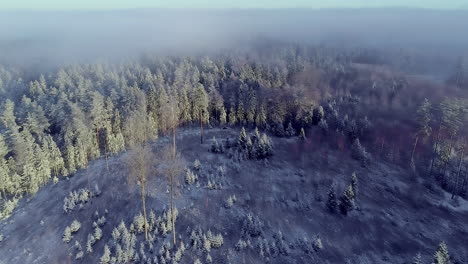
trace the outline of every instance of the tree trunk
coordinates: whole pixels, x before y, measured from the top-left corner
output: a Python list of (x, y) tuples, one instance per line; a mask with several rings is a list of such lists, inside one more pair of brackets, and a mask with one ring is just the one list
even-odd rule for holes
[(145, 198), (145, 186), (143, 182), (141, 180), (141, 188), (142, 200), (143, 210), (144, 220), (145, 238), (147, 242), (148, 240), (148, 234), (147, 217), (146, 211)]
[[(175, 219), (174, 206), (173, 202), (174, 198), (174, 185), (173, 187), (174, 181), (174, 172), (171, 172), (170, 178), (171, 182), (170, 185), (171, 183), (171, 213), (173, 238), (174, 248), (176, 245), (176, 238)], [(176, 152), (175, 135), (175, 126), (173, 129), (173, 151), (172, 155), (175, 163), (176, 156)]]
[(201, 144), (203, 144), (203, 114), (201, 111), (200, 116), (200, 123), (201, 135), (201, 139), (200, 137), (201, 141)]
[(447, 167), (450, 161), (450, 155), (452, 151), (453, 145), (452, 138), (453, 140), (454, 135), (451, 133), (449, 141), (450, 142), (448, 150), (448, 154), (447, 155), (448, 159), (449, 160), (445, 161), (444, 162), (443, 177), (445, 177), (446, 173)]
[(174, 179), (173, 181), (174, 175), (172, 171), (170, 176), (171, 182), (171, 213), (172, 225), (173, 239), (174, 247), (176, 244), (176, 238), (175, 221), (175, 217), (173, 199), (174, 194), (173, 193), (173, 185)]
[(437, 134), (435, 144), (436, 145), (432, 147), (434, 148), (433, 153), (430, 164), (429, 177), (433, 176), (432, 175), (433, 168), (436, 156), (436, 153), (438, 146), (440, 138), (441, 123), (440, 125), (439, 123), (439, 128)]
[(413, 162), (414, 156), (415, 151), (418, 143), (419, 138), (418, 134), (415, 138), (415, 140), (412, 151), (411, 156), (410, 162)]
[(456, 179), (454, 187), (452, 193), (452, 197), (450, 198), (454, 199), (456, 195), (457, 195), (459, 190), (458, 186), (459, 178), (461, 170), (463, 159), (465, 148), (466, 141), (464, 141), (462, 148), (460, 157), (457, 172)]
[(106, 127), (106, 132), (107, 136), (106, 134), (105, 147), (104, 145), (105, 151), (104, 149), (105, 153), (106, 165), (107, 171), (109, 171), (108, 156), (108, 144), (109, 132)]

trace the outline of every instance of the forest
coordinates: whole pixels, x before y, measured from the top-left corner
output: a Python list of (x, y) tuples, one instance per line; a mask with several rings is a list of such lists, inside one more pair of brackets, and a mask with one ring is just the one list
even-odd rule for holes
[(443, 57), (445, 76), (431, 76), (425, 63), (436, 59), (430, 54), (416, 54), (409, 49), (345, 48), (309, 43), (294, 43), (260, 39), (243, 47), (186, 55), (145, 54), (127, 59), (72, 63), (43, 68), (6, 61), (0, 67), (0, 263), (374, 263), (468, 263), (467, 232), (468, 204), (468, 68), (463, 55)]

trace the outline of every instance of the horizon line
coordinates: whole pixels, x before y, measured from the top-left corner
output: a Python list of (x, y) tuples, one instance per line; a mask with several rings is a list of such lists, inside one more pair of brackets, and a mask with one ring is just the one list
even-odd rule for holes
[(307, 10), (311, 11), (330, 10), (384, 10), (388, 9), (413, 10), (440, 11), (468, 11), (468, 6), (463, 6), (455, 8), (414, 7), (410, 6), (393, 6), (371, 7), (303, 7), (299, 6), (295, 7), (153, 7), (155, 6), (147, 7), (143, 6), (141, 7), (115, 7), (107, 8), (93, 7), (65, 8), (61, 7), (55, 8), (26, 8), (22, 7), (4, 8), (0, 7), (0, 11), (115, 11), (138, 10), (217, 10), (221, 11), (240, 10), (259, 10), (263, 11), (286, 10)]

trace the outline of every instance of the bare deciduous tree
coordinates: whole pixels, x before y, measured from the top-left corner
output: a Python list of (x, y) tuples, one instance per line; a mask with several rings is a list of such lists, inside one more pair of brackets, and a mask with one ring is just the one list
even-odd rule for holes
[(146, 206), (146, 189), (145, 191), (146, 184), (151, 176), (153, 175), (153, 166), (155, 159), (154, 153), (149, 145), (134, 145), (128, 155), (126, 162), (129, 169), (129, 174), (128, 176), (129, 182), (138, 184), (141, 190), (141, 194), (142, 204), (143, 210), (145, 235), (146, 240), (148, 240), (148, 232)]
[(175, 152), (173, 147), (169, 147), (163, 148), (158, 156), (159, 157), (158, 172), (162, 175), (168, 177), (169, 180), (170, 196), (171, 220), (173, 236), (173, 242), (175, 246), (176, 244), (175, 214), (174, 201), (176, 194), (176, 183), (178, 186), (180, 176), (182, 175), (186, 167), (185, 160), (181, 157), (180, 153)]

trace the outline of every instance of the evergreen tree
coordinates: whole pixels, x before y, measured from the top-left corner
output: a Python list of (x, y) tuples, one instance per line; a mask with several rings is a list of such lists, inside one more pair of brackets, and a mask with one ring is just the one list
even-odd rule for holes
[(180, 118), (180, 122), (183, 124), (188, 123), (192, 121), (192, 118), (190, 108), (190, 102), (188, 98), (187, 91), (188, 90), (184, 87), (182, 90), (181, 94), (180, 92), (178, 103), (179, 101)]
[(195, 91), (194, 95), (193, 104), (193, 115), (194, 119), (199, 120), (200, 124), (200, 140), (202, 144), (203, 142), (203, 123), (207, 123), (209, 119), (208, 104), (208, 97), (203, 85), (199, 84)]
[(327, 135), (328, 134), (328, 130), (329, 128), (326, 120), (325, 119), (321, 119), (319, 123), (318, 124), (319, 127), (322, 132), (323, 135)]
[(420, 138), (425, 138), (429, 136), (432, 130), (430, 125), (432, 118), (431, 109), (431, 105), (427, 98), (425, 98), (423, 102), (420, 106), (417, 111), (416, 118), (417, 126), (418, 126), (416, 134), (414, 141), (413, 148), (411, 155), (410, 162), (414, 164), (414, 154), (418, 143)]
[(359, 139), (355, 139), (351, 147), (352, 155), (353, 158), (359, 161), (360, 161), (362, 166), (366, 166), (369, 164), (370, 160), (370, 155), (366, 152), (365, 148), (361, 145)]
[(333, 213), (336, 212), (337, 207), (338, 203), (336, 197), (335, 188), (333, 184), (332, 185), (329, 190), (328, 193), (327, 203), (326, 204), (329, 211)]
[(287, 137), (291, 137), (295, 135), (296, 133), (295, 129), (292, 127), (292, 123), (290, 122), (289, 121), (288, 126), (285, 132)]
[(243, 104), (242, 100), (239, 100), (237, 111), (237, 114), (236, 112), (238, 122), (242, 125), (244, 125), (246, 124), (245, 113), (244, 102)]
[(66, 176), (64, 172), (65, 164), (64, 165), (64, 160), (60, 151), (52, 137), (50, 135), (46, 135), (44, 139), (43, 150), (43, 152), (47, 153), (48, 158), (50, 166), (50, 168), (54, 176), (58, 176), (59, 174), (60, 173)]
[(220, 111), (220, 115), (219, 120), (221, 125), (225, 125), (227, 121), (226, 117), (227, 118), (226, 114), (227, 115), (224, 107), (221, 107)]
[(441, 242), (439, 245), (437, 250), (434, 255), (434, 264), (449, 264), (451, 263), (450, 258), (448, 251), (447, 244), (446, 246), (445, 242)]
[(237, 121), (237, 118), (236, 113), (234, 107), (231, 107), (229, 113), (229, 125), (233, 126), (236, 125)]
[(111, 253), (108, 245), (106, 244), (104, 247), (104, 252), (100, 259), (100, 264), (107, 264), (111, 262)]
[(358, 191), (358, 180), (357, 175), (354, 171), (352, 174), (351, 180), (351, 184), (354, 195), (354, 199), (357, 195)]
[(324, 110), (322, 106), (318, 106), (317, 108), (314, 108), (313, 113), (312, 120), (312, 124), (314, 125), (318, 125), (321, 120), (323, 119), (324, 115)]
[(4, 140), (3, 136), (0, 133), (0, 192), (2, 198), (6, 198), (6, 193), (11, 187), (10, 170), (6, 159), (6, 155), (7, 155), (9, 151)]
[(238, 144), (240, 148), (245, 149), (246, 149), (247, 145), (247, 143), (248, 137), (244, 127), (243, 128), (242, 126), (241, 131), (238, 138)]
[(340, 198), (340, 211), (345, 215), (347, 215), (349, 211), (353, 210), (354, 208), (354, 198), (355, 196), (353, 192), (353, 188), (352, 185), (349, 185), (345, 190)]
[(260, 139), (261, 138), (258, 128), (256, 127), (254, 131), (253, 137), (253, 141), (256, 142), (258, 142)]
[(247, 136), (246, 148), (247, 156), (250, 159), (252, 159), (254, 155), (253, 152), (253, 144), (251, 140), (250, 136)]
[(264, 105), (261, 105), (259, 111), (257, 113), (256, 120), (255, 122), (256, 126), (261, 128), (264, 129), (267, 123), (267, 119), (266, 112)]
[(255, 148), (255, 153), (257, 158), (260, 159), (265, 158), (272, 155), (272, 146), (270, 140), (266, 134), (262, 134), (262, 135)]

